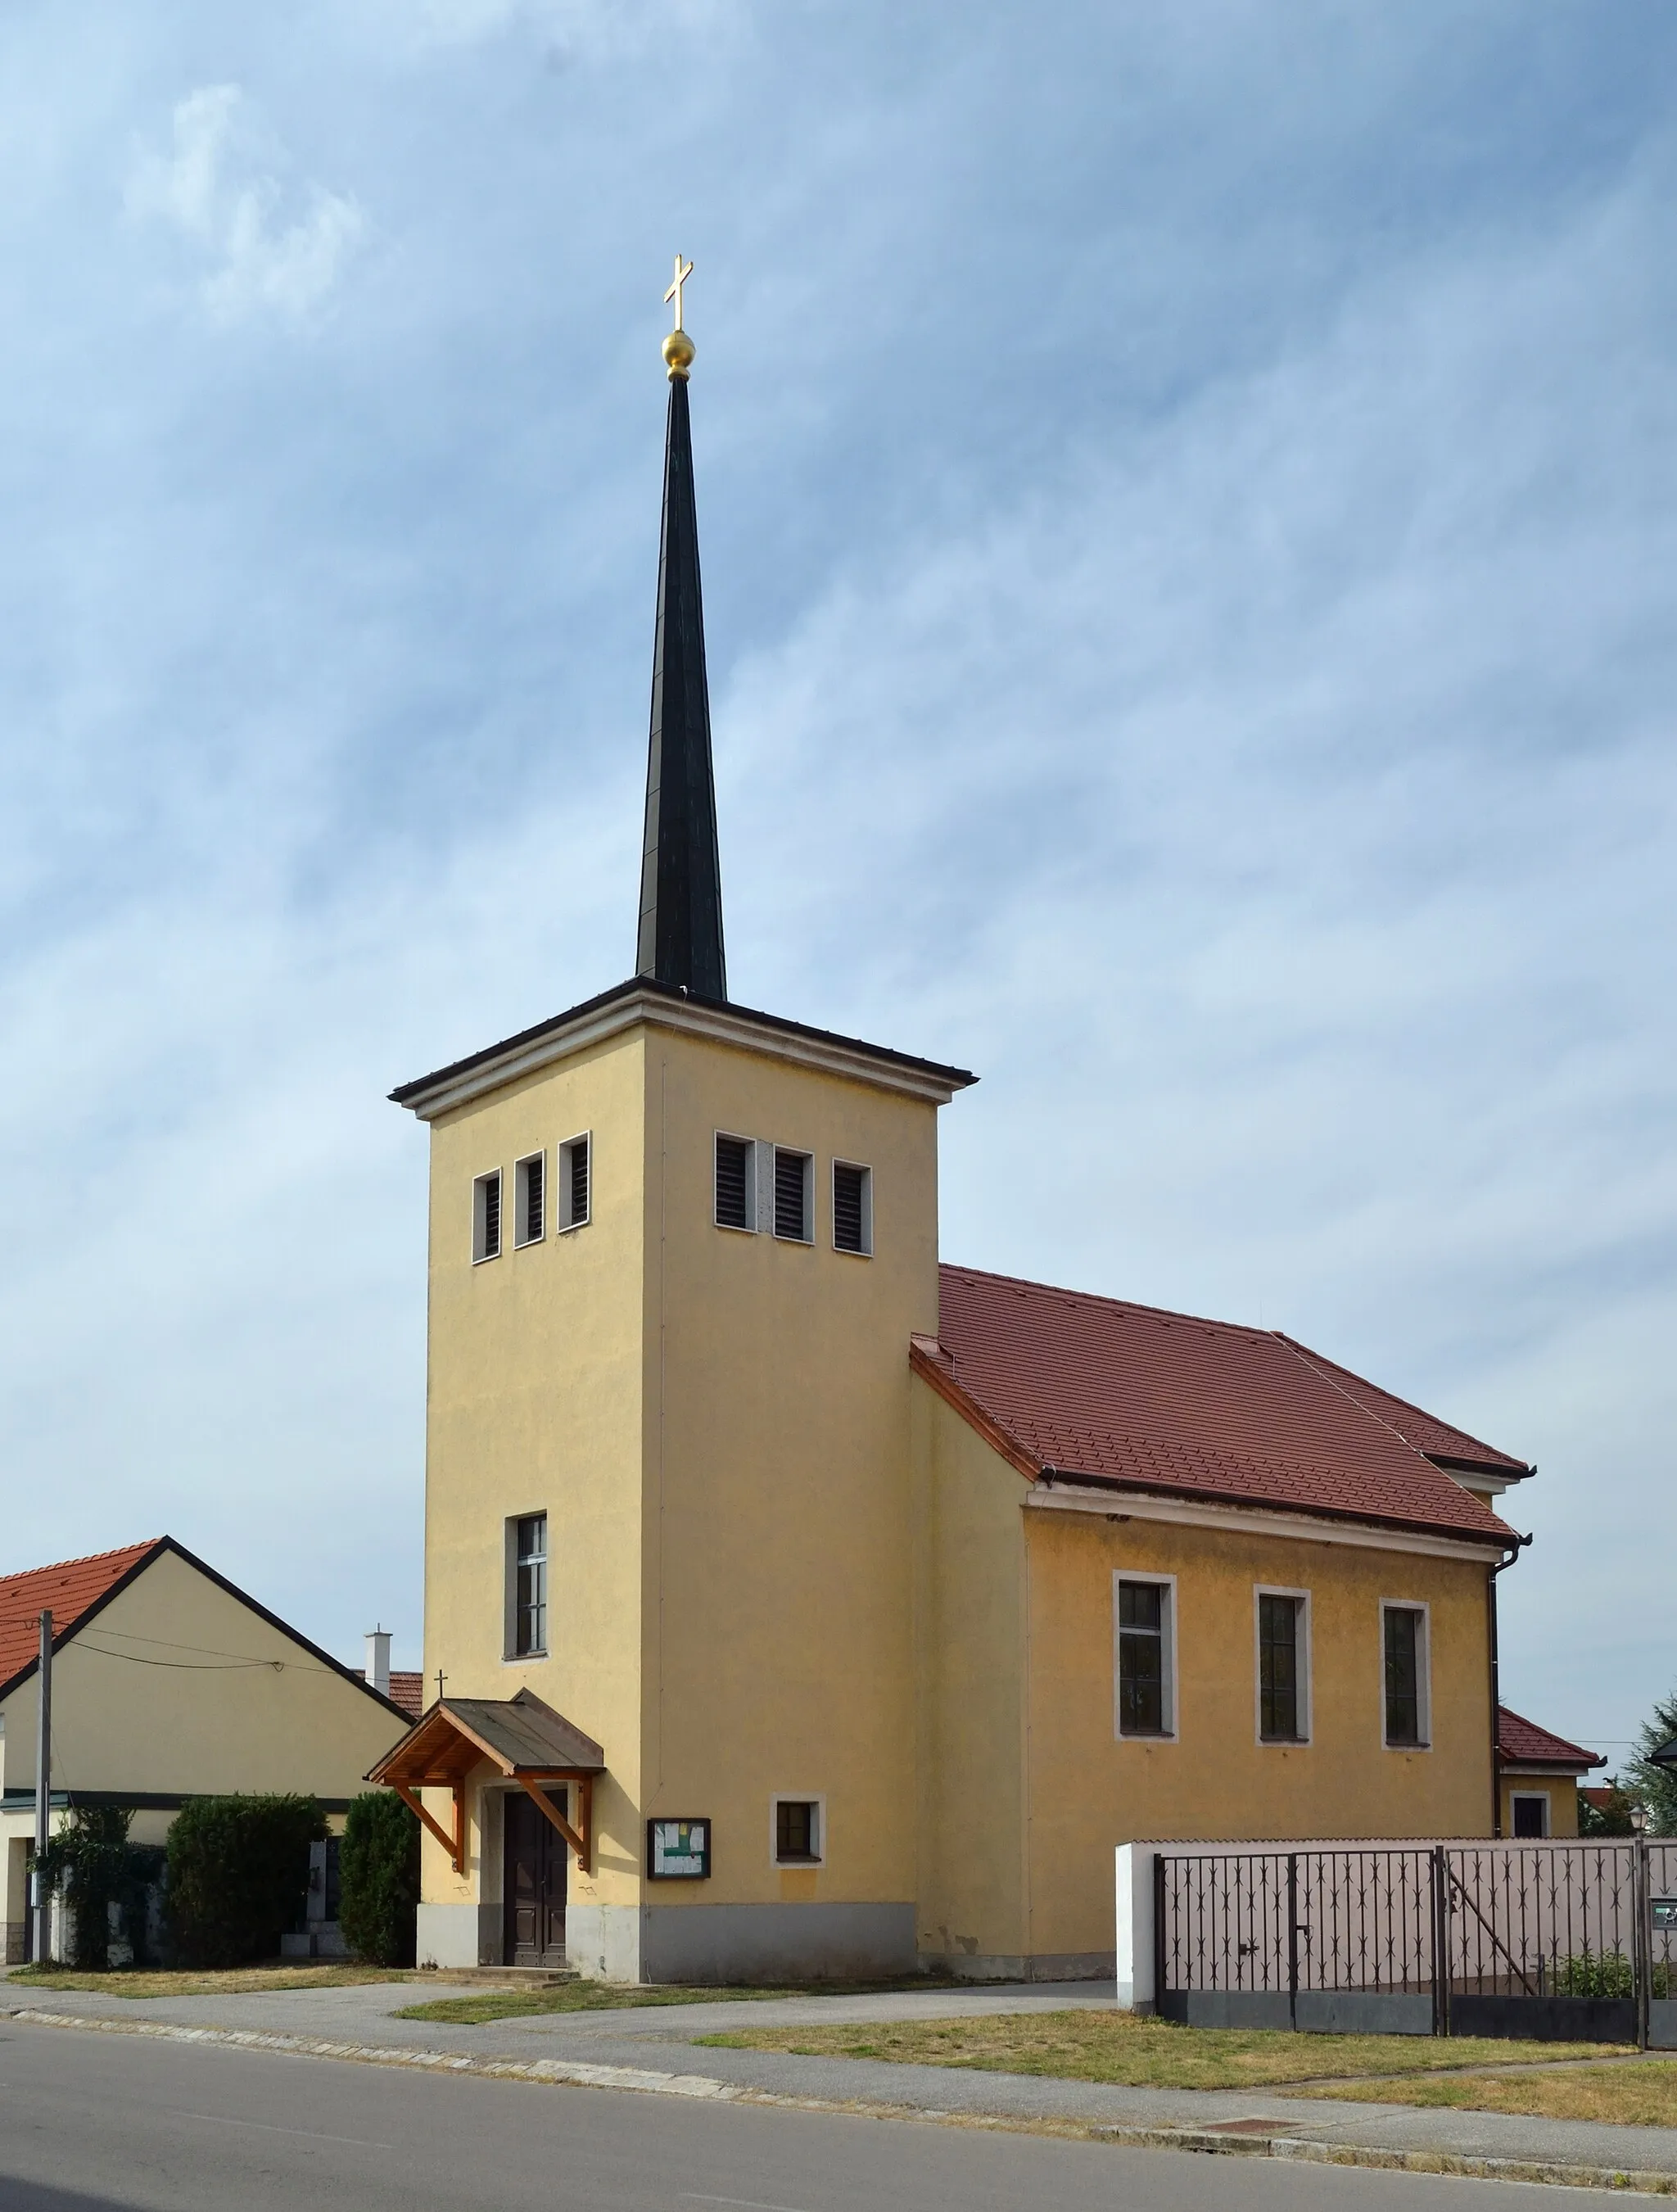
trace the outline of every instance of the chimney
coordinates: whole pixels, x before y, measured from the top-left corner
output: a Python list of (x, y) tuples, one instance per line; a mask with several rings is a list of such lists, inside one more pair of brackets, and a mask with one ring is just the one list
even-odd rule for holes
[(365, 1636), (367, 1660), (365, 1677), (370, 1686), (386, 1698), (390, 1695), (391, 1671), (390, 1667), (391, 1632), (376, 1628)]

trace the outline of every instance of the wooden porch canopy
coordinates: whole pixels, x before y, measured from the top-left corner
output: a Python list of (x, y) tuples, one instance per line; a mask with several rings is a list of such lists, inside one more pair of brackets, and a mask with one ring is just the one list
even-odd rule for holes
[[(465, 1786), (469, 1773), (486, 1760), (522, 1787), (570, 1846), (582, 1872), (591, 1872), (592, 1783), (606, 1766), (601, 1747), (525, 1687), (508, 1701), (447, 1698), (434, 1703), (404, 1737), (368, 1773), (368, 1781), (391, 1788), (405, 1802), (447, 1852), (456, 1873), (464, 1873), (466, 1830)], [(449, 1835), (425, 1808), (416, 1793), (423, 1788), (447, 1788), (453, 1797), (453, 1835)], [(542, 1785), (561, 1782), (578, 1784), (579, 1821), (575, 1828), (559, 1813)]]

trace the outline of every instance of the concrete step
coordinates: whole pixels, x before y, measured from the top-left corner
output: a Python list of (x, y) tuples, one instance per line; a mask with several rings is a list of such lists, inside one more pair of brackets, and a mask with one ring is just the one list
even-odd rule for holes
[(531, 1988), (553, 1987), (576, 1981), (580, 1976), (571, 1967), (532, 1967), (482, 1966), (472, 1967), (438, 1969), (439, 1980), (478, 1982)]

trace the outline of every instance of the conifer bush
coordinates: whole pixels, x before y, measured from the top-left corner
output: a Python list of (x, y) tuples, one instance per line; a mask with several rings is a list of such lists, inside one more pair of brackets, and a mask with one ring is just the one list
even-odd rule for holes
[(370, 1964), (410, 1966), (416, 1956), (416, 1909), (420, 1886), (420, 1824), (408, 1806), (391, 1790), (364, 1793), (351, 1801), (339, 1854), (340, 1923), (344, 1939), (355, 1957)]
[(325, 1816), (313, 1796), (236, 1795), (189, 1800), (174, 1820), (168, 1835), (167, 1917), (178, 1963), (192, 1967), (227, 1967), (277, 1956), (282, 1935), (296, 1927), (307, 1893), (309, 1844), (327, 1835)]

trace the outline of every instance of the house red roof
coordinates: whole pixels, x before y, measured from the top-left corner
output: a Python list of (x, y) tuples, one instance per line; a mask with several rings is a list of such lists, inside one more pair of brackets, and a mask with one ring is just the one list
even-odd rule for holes
[[(424, 1711), (423, 1677), (421, 1672), (392, 1669), (389, 1679), (389, 1696), (391, 1702), (416, 1721)], [(365, 1669), (354, 1669), (357, 1678), (365, 1681)]]
[(1557, 1735), (1500, 1705), (1498, 1708), (1498, 1750), (1503, 1759), (1520, 1765), (1569, 1766), (1580, 1771), (1607, 1765), (1606, 1758)]
[(914, 1365), (1032, 1480), (1058, 1475), (1140, 1491), (1389, 1524), (1494, 1543), (1511, 1540), (1509, 1526), (1427, 1455), (1431, 1451), (1523, 1475), (1528, 1468), (1388, 1395), (1283, 1335), (947, 1265), (940, 1268), (939, 1337), (913, 1340)]
[(165, 1540), (156, 1539), (125, 1547), (0, 1577), (0, 1689), (6, 1688), (36, 1660), (39, 1653), (39, 1616), (44, 1609), (52, 1613), (54, 1647), (131, 1571), (157, 1551)]

